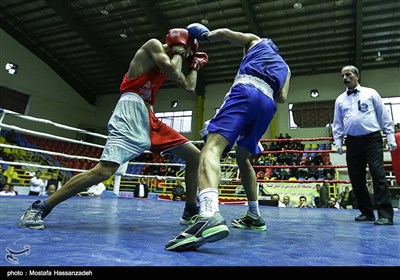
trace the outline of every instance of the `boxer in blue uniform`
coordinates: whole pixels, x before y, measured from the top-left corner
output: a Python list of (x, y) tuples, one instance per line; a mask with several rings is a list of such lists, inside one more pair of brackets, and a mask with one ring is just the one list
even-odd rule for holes
[(226, 95), (218, 113), (209, 121), (207, 121), (201, 135), (206, 141), (200, 155), (198, 194), (200, 205), (200, 215), (191, 221), (191, 225), (177, 236), (169, 241), (166, 246), (166, 250), (178, 251), (194, 250), (206, 243), (217, 241), (229, 236), (229, 230), (224, 219), (219, 212), (218, 188), (221, 178), (221, 172), (220, 159), (223, 153), (228, 152), (236, 142), (236, 158), (248, 202), (248, 211), (231, 222), (234, 227), (239, 228), (264, 231), (267, 227), (259, 211), (255, 172), (250, 162), (251, 155), (260, 153), (262, 148), (260, 140), (267, 129), (277, 109), (276, 103), (284, 103), (287, 98), (291, 74), (288, 65), (278, 53), (278, 49), (270, 39), (247, 33), (236, 32), (226, 28), (209, 31), (205, 26), (195, 22), (187, 27), (190, 35), (201, 42), (229, 41), (233, 44), (244, 48), (244, 56), (232, 86)]

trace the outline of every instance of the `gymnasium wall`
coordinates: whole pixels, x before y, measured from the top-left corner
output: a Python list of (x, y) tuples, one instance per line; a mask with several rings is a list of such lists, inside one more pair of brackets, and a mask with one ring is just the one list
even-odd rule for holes
[[(2, 47), (0, 54), (0, 85), (31, 95), (31, 99), (28, 114), (33, 116), (76, 127), (94, 127), (98, 130), (103, 127), (103, 131), (96, 131), (102, 133), (106, 133), (107, 122), (119, 97), (118, 87), (115, 94), (98, 97), (95, 107), (89, 104), (65, 82), (48, 66), (6, 33), (0, 29), (0, 40)], [(337, 73), (329, 74), (317, 74), (306, 76), (292, 76), (289, 95), (287, 104), (278, 104), (278, 110), (275, 116), (276, 131), (289, 134), (293, 137), (311, 137), (328, 136), (327, 128), (312, 128), (293, 130), (288, 129), (288, 103), (333, 100), (344, 90), (340, 75), (340, 68)], [(202, 112), (203, 120), (209, 119), (214, 115), (215, 109), (219, 107), (231, 84), (206, 85), (204, 108), (198, 105), (198, 97), (194, 94), (190, 94), (178, 88), (170, 89), (161, 89), (157, 98), (157, 103), (154, 107), (155, 112), (171, 111), (170, 104), (171, 100), (179, 100), (179, 105), (175, 110), (193, 110), (193, 132), (184, 135), (192, 140), (198, 140), (198, 112)], [(400, 96), (400, 68), (388, 68), (383, 70), (370, 70), (362, 71), (361, 85), (373, 87), (384, 97)], [(10, 61), (19, 64), (20, 68), (18, 75), (10, 75), (5, 72), (4, 67), (5, 63)], [(310, 97), (310, 89), (318, 89), (320, 93), (319, 97), (315, 99)], [(31, 129), (42, 130), (39, 124), (33, 124)], [(265, 138), (275, 137), (267, 131)], [(9, 119), (18, 126), (18, 119)], [(201, 71), (207, 71), (206, 65)], [(53, 130), (48, 127), (49, 133)], [(6, 119), (5, 123), (9, 123)]]

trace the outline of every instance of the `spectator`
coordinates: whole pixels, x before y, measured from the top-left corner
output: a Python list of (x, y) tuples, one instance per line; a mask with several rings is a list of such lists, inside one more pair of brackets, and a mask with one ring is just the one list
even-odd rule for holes
[(61, 182), (58, 178), (58, 177), (57, 173), (52, 173), (50, 179), (47, 180), (46, 189), (47, 190), (50, 185), (55, 185), (57, 190), (61, 187)]
[(273, 200), (278, 201), (278, 205), (276, 206), (281, 207), (286, 207), (286, 205), (280, 201), (280, 197), (279, 194), (273, 194), (271, 198), (271, 200)]
[(312, 208), (312, 206), (308, 205), (307, 198), (304, 196), (300, 196), (299, 199), (299, 204), (298, 208)]
[(14, 192), (16, 194), (14, 195), (19, 195), (18, 191), (14, 190), (14, 185), (10, 184), (10, 192)]
[(11, 187), (12, 187), (12, 185), (8, 183), (7, 182), (4, 186), (2, 191), (0, 191), (0, 196), (14, 196), (16, 195), (15, 191), (13, 191)]
[(29, 195), (33, 195), (38, 196), (41, 192), (42, 194), (45, 184), (45, 183), (40, 177), (42, 173), (41, 171), (36, 171), (34, 176), (30, 179), (30, 184)]
[[(318, 195), (315, 199), (315, 206), (318, 208), (325, 208), (327, 207), (327, 203), (329, 199), (329, 190), (328, 183), (323, 182), (322, 186), (319, 184), (316, 185), (316, 188)], [(318, 200), (317, 198), (318, 196)]]
[(6, 184), (8, 180), (7, 175), (6, 177), (3, 173), (4, 171), (2, 167), (0, 165), (0, 191), (3, 190), (3, 189)]
[(338, 209), (340, 208), (339, 204), (334, 197), (330, 197), (327, 203), (327, 208), (333, 208)]
[(260, 183), (259, 186), (259, 196), (268, 196), (270, 195), (264, 186), (264, 184)]
[(290, 201), (290, 197), (286, 195), (286, 196), (283, 197), (283, 203), (285, 206), (286, 207), (294, 207), (294, 203)]
[(49, 196), (56, 192), (57, 190), (57, 189), (56, 185), (52, 184), (47, 186), (47, 190), (41, 193), (40, 195), (43, 196)]
[(139, 182), (135, 187), (134, 192), (134, 197), (137, 198), (147, 198), (148, 196), (149, 190), (148, 183), (146, 183), (145, 179), (142, 177)]
[(173, 200), (175, 201), (179, 201), (184, 200), (185, 193), (185, 189), (181, 181), (177, 181), (173, 188), (172, 192), (173, 196)]
[[(339, 194), (339, 203), (342, 208), (347, 209), (348, 206), (352, 206), (352, 201), (354, 198), (355, 197), (351, 197), (351, 193), (350, 193), (349, 187), (346, 186), (344, 190), (344, 191)], [(354, 192), (352, 193), (353, 195), (354, 193)]]

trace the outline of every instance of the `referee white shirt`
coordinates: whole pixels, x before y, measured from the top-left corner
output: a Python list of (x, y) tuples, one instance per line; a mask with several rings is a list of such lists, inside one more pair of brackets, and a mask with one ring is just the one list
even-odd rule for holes
[(380, 96), (376, 90), (372, 88), (364, 87), (358, 84), (356, 88), (357, 92), (353, 94), (348, 95), (347, 90), (338, 96), (335, 103), (335, 111), (333, 125), (333, 136), (336, 147), (340, 147), (343, 145), (344, 137), (348, 135), (355, 136), (360, 136), (379, 131), (383, 131), (386, 135), (388, 142), (395, 142), (394, 129), (394, 124), (390, 117)]
[(30, 179), (30, 191), (35, 192), (41, 193), (43, 191), (45, 184), (43, 180), (39, 178), (35, 176)]

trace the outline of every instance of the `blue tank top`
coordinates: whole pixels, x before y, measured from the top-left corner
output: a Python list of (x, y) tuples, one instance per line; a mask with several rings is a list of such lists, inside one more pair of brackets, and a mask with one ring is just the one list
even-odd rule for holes
[(242, 74), (254, 76), (259, 78), (263, 80), (270, 85), (274, 92), (274, 96), (279, 92), (283, 86), (288, 74), (288, 70), (286, 62), (283, 59), (278, 53), (278, 49), (273, 42), (269, 39), (264, 39), (258, 43), (251, 48), (243, 58), (238, 71), (238, 75)]

